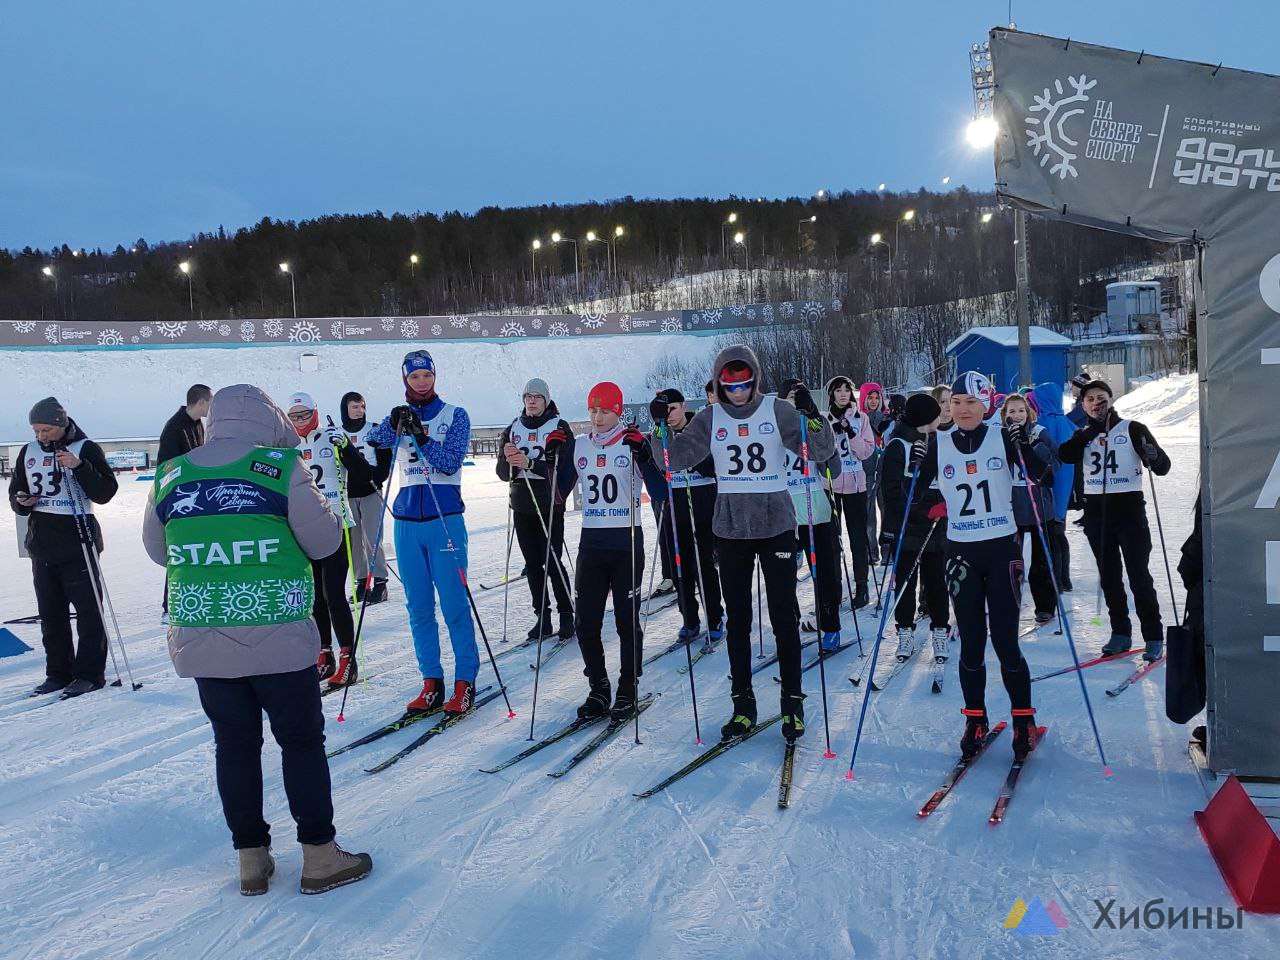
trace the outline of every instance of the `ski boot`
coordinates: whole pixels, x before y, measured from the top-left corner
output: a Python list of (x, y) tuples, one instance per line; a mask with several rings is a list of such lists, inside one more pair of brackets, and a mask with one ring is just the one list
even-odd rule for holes
[(443, 704), (442, 711), (447, 714), (460, 715), (468, 712), (473, 708), (475, 688), (473, 683), (461, 680), (455, 680), (453, 696)]
[(708, 629), (707, 636), (708, 642), (714, 645), (718, 643), (723, 639), (725, 630), (724, 621), (722, 616), (715, 626)]
[(1107, 656), (1119, 654), (1126, 652), (1132, 648), (1132, 637), (1128, 635), (1113, 633), (1107, 643), (1102, 649), (1102, 655)]
[(567, 641), (574, 638), (576, 631), (573, 611), (561, 611), (559, 614), (559, 628), (556, 634), (559, 639), (563, 641)]
[(410, 713), (423, 713), (432, 712), (439, 709), (444, 701), (443, 692), (443, 678), (424, 678), (422, 692), (407, 704), (406, 711)]
[(541, 637), (545, 638), (554, 634), (550, 611), (547, 611), (543, 617), (531, 627), (527, 635), (527, 640), (536, 641)]
[(351, 648), (341, 648), (336, 668), (328, 682), (329, 689), (337, 689), (355, 682), (358, 678), (358, 668)]
[(946, 662), (949, 656), (949, 628), (933, 628), (930, 632), (930, 640), (935, 661), (940, 663)]
[(674, 593), (675, 585), (671, 579), (665, 578), (659, 582), (659, 583), (650, 595), (649, 599), (653, 599)]
[(906, 627), (897, 627), (897, 647), (895, 654), (898, 661), (902, 662), (908, 659), (915, 653), (914, 636), (914, 628)]
[(635, 679), (627, 677), (620, 677), (618, 687), (610, 714), (611, 722), (618, 723), (623, 722), (631, 718), (635, 714), (637, 695)]
[(980, 747), (981, 742), (989, 732), (990, 728), (988, 717), (984, 709), (966, 709), (961, 711), (966, 718), (966, 726), (960, 744), (962, 756), (967, 759), (975, 755)]
[(48, 677), (44, 681), (33, 690), (30, 696), (38, 696), (56, 692), (61, 690), (68, 686), (71, 681), (64, 681)]
[(782, 727), (783, 736), (786, 741), (792, 742), (803, 736), (805, 732), (804, 711), (804, 695), (794, 695), (784, 694), (781, 699)]
[(386, 578), (375, 578), (372, 589), (368, 595), (367, 604), (377, 604), (387, 601), (387, 582)]
[(856, 610), (869, 605), (869, 594), (866, 582), (862, 581), (857, 583), (852, 603), (852, 607)]
[(841, 645), (841, 633), (838, 629), (837, 631), (827, 631), (822, 633), (820, 639), (820, 649), (825, 652), (832, 652), (838, 650)]
[(105, 685), (105, 681), (91, 681), (83, 679), (74, 679), (62, 692), (61, 699), (69, 699), (77, 697), (87, 693), (102, 689)]
[(367, 578), (361, 578), (356, 580), (355, 599), (357, 603), (364, 601), (366, 594), (366, 588)]
[(1142, 659), (1148, 662), (1153, 662), (1160, 659), (1163, 655), (1163, 641), (1159, 640), (1145, 641), (1145, 648)]
[(695, 623), (691, 626), (682, 626), (679, 630), (677, 636), (678, 640), (687, 644), (698, 637), (701, 633), (701, 628), (699, 623)]
[(1050, 623), (1054, 618), (1054, 613), (1051, 611), (1038, 611), (1034, 613), (1036, 627), (1041, 627)]
[(734, 709), (734, 713), (729, 722), (723, 725), (721, 729), (722, 740), (727, 740), (747, 733), (756, 726), (757, 718), (757, 710), (755, 697), (753, 692), (749, 691), (741, 694), (733, 694), (732, 698)]
[(601, 718), (607, 715), (610, 711), (611, 687), (607, 678), (592, 682), (587, 700), (577, 709), (577, 718), (584, 721)]
[(324, 682), (333, 676), (336, 668), (334, 656), (331, 646), (322, 646), (319, 653), (316, 666), (318, 674), (318, 678), (320, 682)]
[(269, 880), (275, 869), (275, 863), (267, 845), (262, 847), (242, 848), (238, 850), (240, 891), (243, 896), (253, 896), (265, 894), (268, 890)]
[(303, 844), (303, 866), (301, 878), (301, 893), (306, 894), (318, 894), (362, 879), (371, 872), (373, 865), (371, 857), (366, 853), (351, 854), (341, 849), (334, 840), (324, 844)]
[(1012, 709), (1011, 713), (1013, 720), (1013, 752), (1016, 760), (1021, 761), (1034, 749), (1038, 741), (1038, 730), (1035, 725), (1034, 716), (1036, 711), (1033, 707), (1023, 709)]

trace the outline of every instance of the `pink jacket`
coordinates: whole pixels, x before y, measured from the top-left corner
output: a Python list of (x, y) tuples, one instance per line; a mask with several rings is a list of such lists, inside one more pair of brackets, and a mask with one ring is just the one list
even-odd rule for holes
[[(831, 487), (834, 493), (849, 494), (864, 492), (867, 488), (866, 472), (861, 467), (861, 462), (871, 456), (874, 450), (874, 437), (867, 416), (850, 405), (841, 419), (853, 428), (855, 436), (851, 438), (836, 427), (836, 420), (829, 412), (825, 415), (832, 424), (837, 443), (837, 452), (844, 462), (841, 474), (833, 479)], [(859, 466), (851, 472), (847, 465), (850, 455)]]

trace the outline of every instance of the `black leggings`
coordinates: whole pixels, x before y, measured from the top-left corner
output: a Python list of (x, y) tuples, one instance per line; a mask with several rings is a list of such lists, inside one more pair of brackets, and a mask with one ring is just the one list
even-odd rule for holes
[[(923, 604), (929, 616), (931, 629), (946, 629), (949, 625), (948, 589), (944, 570), (945, 564), (943, 552), (932, 542), (930, 548), (919, 554), (918, 549), (909, 552), (904, 548), (900, 553), (895, 575), (899, 598), (895, 608), (895, 622), (898, 627), (914, 629), (916, 625), (916, 587), (919, 580)], [(919, 564), (915, 565), (918, 554)], [(940, 535), (935, 532), (934, 539)]]
[(311, 561), (315, 588), (313, 616), (319, 630), (322, 646), (331, 648), (332, 634), (336, 633), (340, 648), (347, 649), (352, 647), (354, 640), (354, 621), (349, 603), (350, 589), (345, 542), (332, 554), (322, 559)]
[(1023, 551), (1024, 538), (1029, 534), (1031, 541), (1031, 564), (1027, 580), (1037, 613), (1054, 613), (1057, 608), (1057, 594), (1038, 527), (1034, 526), (1020, 526), (1018, 530), (1019, 554)]
[(718, 538), (718, 554), (722, 587), (727, 615), (726, 639), (734, 695), (752, 692), (752, 637), (754, 568), (758, 557), (763, 576), (769, 618), (777, 649), (782, 696), (801, 696), (801, 652), (798, 620), (796, 616), (796, 584), (794, 559), (795, 535), (789, 531), (767, 539), (738, 539)]
[(986, 643), (989, 629), (991, 644), (1000, 662), (1002, 678), (1013, 709), (1029, 708), (1031, 704), (1029, 668), (1020, 651), (1018, 640), (1019, 609), (1023, 576), (1023, 565), (1016, 537), (1011, 535), (997, 539), (969, 542), (947, 541), (947, 580), (961, 641), (959, 676), (966, 709), (985, 711), (986, 664)]
[[(815, 552), (817, 565), (816, 580), (811, 581), (810, 587), (816, 585), (818, 600), (817, 616), (819, 629), (823, 632), (838, 632), (841, 628), (840, 609), (843, 593), (843, 584), (838, 555), (837, 525), (833, 521), (814, 525)], [(809, 528), (807, 524), (801, 524), (797, 531), (798, 548), (803, 555), (802, 565), (807, 566), (809, 562)]]
[(867, 492), (836, 493), (837, 510), (843, 517), (844, 524), (849, 536), (853, 559), (854, 581), (864, 587), (867, 581), (869, 565), (869, 536), (867, 509)]

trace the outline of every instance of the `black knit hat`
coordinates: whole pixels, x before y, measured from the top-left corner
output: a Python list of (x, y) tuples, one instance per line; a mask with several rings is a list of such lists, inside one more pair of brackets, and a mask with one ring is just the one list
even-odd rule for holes
[(60, 402), (54, 397), (47, 397), (37, 402), (31, 409), (29, 413), (29, 423), (33, 425), (38, 424), (45, 424), (64, 428), (68, 426), (69, 420), (66, 410)]
[(681, 391), (674, 387), (672, 388), (667, 388), (657, 392), (656, 399), (660, 400), (668, 404), (681, 403), (685, 402), (685, 398)]
[(941, 408), (937, 401), (928, 393), (918, 393), (906, 398), (904, 411), (901, 419), (907, 426), (918, 429), (933, 422), (941, 415)]

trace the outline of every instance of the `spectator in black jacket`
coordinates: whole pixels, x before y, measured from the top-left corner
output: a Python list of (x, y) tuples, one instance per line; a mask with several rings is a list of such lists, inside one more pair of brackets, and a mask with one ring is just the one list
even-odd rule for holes
[(204, 427), (202, 421), (208, 414), (213, 394), (209, 386), (202, 384), (193, 384), (187, 392), (185, 405), (177, 410), (166, 423), (160, 435), (156, 466), (190, 451), (204, 444)]
[(371, 423), (367, 418), (365, 398), (358, 392), (351, 391), (343, 395), (340, 404), (342, 427), (353, 449), (370, 465), (370, 476), (366, 477), (352, 470), (347, 477), (347, 496), (356, 525), (351, 530), (354, 568), (358, 601), (363, 600), (369, 583), (371, 552), (373, 557), (373, 579), (368, 601), (371, 605), (387, 600), (387, 567), (383, 543), (378, 541), (375, 551), (371, 549), (382, 528), (387, 526), (384, 516), (382, 488), (388, 477), (392, 466), (392, 449), (373, 446), (366, 442), (367, 435), (381, 422), (376, 419)]
[[(29, 517), (25, 546), (31, 559), (34, 585), (46, 657), (46, 680), (33, 691), (33, 696), (62, 690), (65, 699), (104, 687), (107, 639), (93, 577), (100, 575), (97, 556), (104, 549), (101, 531), (93, 512), (93, 504), (109, 503), (119, 487), (100, 447), (89, 440), (54, 397), (38, 401), (28, 415), (36, 440), (21, 447), (9, 485), (9, 502), (17, 515)], [(70, 607), (76, 608), (79, 645), (72, 644)], [(87, 563), (92, 550), (93, 571)]]
[(1172, 464), (1147, 427), (1136, 421), (1124, 419), (1112, 408), (1112, 389), (1103, 381), (1093, 380), (1082, 389), (1082, 406), (1087, 418), (1084, 426), (1060, 445), (1059, 458), (1063, 464), (1082, 464), (1084, 495), (1084, 529), (1099, 568), (1100, 581), (1110, 615), (1111, 637), (1102, 652), (1107, 655), (1125, 652), (1132, 647), (1132, 629), (1122, 571), (1127, 574), (1145, 645), (1144, 658), (1150, 661), (1162, 656), (1164, 635), (1158, 600), (1149, 566), (1152, 544), (1143, 491), (1143, 467), (1149, 468), (1155, 475), (1165, 476)]

